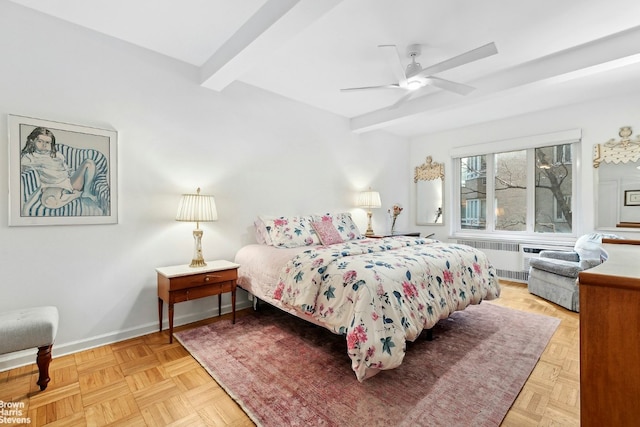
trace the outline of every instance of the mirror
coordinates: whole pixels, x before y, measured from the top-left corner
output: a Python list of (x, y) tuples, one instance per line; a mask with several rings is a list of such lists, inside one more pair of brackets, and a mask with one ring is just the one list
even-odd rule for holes
[(596, 171), (597, 192), (596, 203), (596, 226), (600, 229), (633, 228), (640, 228), (640, 168), (640, 137), (634, 141), (630, 138), (632, 131), (630, 127), (622, 127), (619, 133), (621, 140), (616, 142), (613, 138), (604, 144), (597, 144), (594, 149), (593, 165)]
[(416, 185), (416, 224), (421, 225), (444, 225), (444, 163), (432, 162), (432, 157), (428, 156), (423, 164), (416, 167), (414, 175), (414, 182)]

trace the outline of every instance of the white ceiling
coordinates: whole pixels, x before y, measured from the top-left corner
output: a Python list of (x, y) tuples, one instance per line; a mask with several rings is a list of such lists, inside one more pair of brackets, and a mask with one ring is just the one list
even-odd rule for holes
[[(602, 97), (640, 91), (640, 2), (636, 0), (395, 0), (11, 0), (16, 3), (200, 67), (202, 86), (221, 91), (237, 80), (349, 118), (354, 132), (382, 129), (403, 136), (415, 136)], [(389, 89), (341, 93), (340, 88), (396, 83), (391, 65), (378, 45), (395, 43), (403, 56), (410, 44), (422, 44), (422, 54), (417, 60), (426, 67), (490, 42), (496, 42), (498, 54), (443, 72), (437, 76), (477, 87), (470, 95), (463, 96), (430, 87), (420, 96), (395, 109), (389, 109), (405, 92)]]

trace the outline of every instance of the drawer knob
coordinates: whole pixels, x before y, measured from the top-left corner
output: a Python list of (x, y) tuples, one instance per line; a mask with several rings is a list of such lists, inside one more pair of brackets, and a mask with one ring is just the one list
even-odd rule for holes
[(209, 275), (208, 277), (207, 275), (205, 278), (205, 281), (209, 281), (210, 279)]

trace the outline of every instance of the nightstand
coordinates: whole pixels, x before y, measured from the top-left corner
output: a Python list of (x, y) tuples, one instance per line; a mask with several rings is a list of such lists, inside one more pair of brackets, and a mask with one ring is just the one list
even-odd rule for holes
[(235, 315), (237, 270), (240, 265), (224, 260), (208, 261), (205, 267), (191, 267), (183, 265), (156, 268), (157, 275), (159, 330), (162, 331), (163, 302), (168, 303), (169, 332), (169, 343), (173, 342), (173, 331), (174, 303), (197, 299), (209, 296), (218, 295), (219, 316), (221, 312), (221, 298), (223, 293), (231, 292), (232, 302), (233, 323), (235, 323)]

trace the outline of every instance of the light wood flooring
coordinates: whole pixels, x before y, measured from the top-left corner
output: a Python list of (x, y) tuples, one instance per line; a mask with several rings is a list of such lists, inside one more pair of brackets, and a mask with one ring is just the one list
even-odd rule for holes
[[(243, 426), (254, 426), (240, 408), (177, 341), (168, 345), (168, 332), (165, 331), (61, 357), (54, 357), (50, 367), (51, 381), (47, 389), (42, 393), (36, 384), (38, 372), (35, 364), (0, 373), (0, 402), (24, 402), (23, 416), (31, 419), (29, 426)], [(579, 338), (578, 315), (539, 298), (529, 294), (524, 284), (502, 281), (502, 297), (493, 303), (526, 311), (558, 317), (561, 323), (522, 390), (503, 421), (502, 426), (579, 426)], [(176, 329), (190, 328), (226, 317), (226, 315)]]

